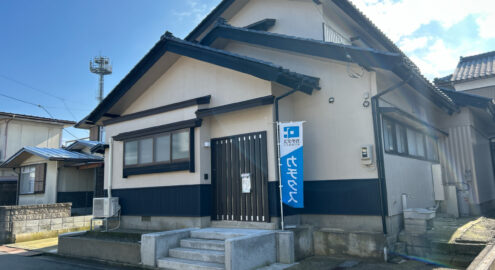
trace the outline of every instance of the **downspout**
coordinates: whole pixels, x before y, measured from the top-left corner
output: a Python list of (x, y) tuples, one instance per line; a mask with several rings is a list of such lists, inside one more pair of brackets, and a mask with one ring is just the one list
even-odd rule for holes
[(19, 170), (19, 174), (16, 170), (16, 168), (12, 168), (14, 172), (15, 173), (16, 173), (18, 177), (17, 176), (16, 191), (16, 201), (15, 205), (19, 205), (19, 196), (20, 190), (19, 188), (20, 184), (20, 180), (21, 174)]
[(4, 143), (4, 147), (3, 160), (6, 160), (7, 154), (8, 135), (8, 128), (10, 121), (14, 120), (13, 119), (9, 119), (7, 120), (6, 121), (5, 131), (4, 134), (5, 132)]
[(109, 156), (108, 160), (109, 170), (107, 182), (108, 184), (108, 189), (107, 187), (108, 193), (108, 198), (111, 198), (112, 196), (111, 189), (112, 191), (112, 174), (113, 168), (112, 164), (113, 148), (113, 139), (111, 136), (109, 139)]
[(388, 234), (388, 231), (386, 221), (386, 217), (387, 197), (387, 192), (385, 178), (385, 169), (383, 147), (383, 139), (381, 135), (382, 128), (378, 110), (379, 106), (378, 101), (380, 97), (395, 90), (404, 85), (413, 77), (411, 75), (407, 80), (403, 81), (392, 86), (382, 91), (371, 98), (374, 132), (377, 160), (378, 182), (379, 185), (380, 203), (381, 208), (380, 211), (382, 222), (382, 227), (384, 235)]
[[(280, 211), (281, 224), (281, 228), (283, 231), (285, 227), (284, 222), (283, 206), (282, 197), (282, 189), (280, 161), (280, 146), (281, 145), (277, 145), (277, 155), (278, 175), (279, 181)], [(294, 89), (282, 95), (275, 98), (275, 123), (277, 124), (276, 128), (277, 130), (276, 135), (277, 133), (277, 137), (276, 139), (278, 143), (279, 144), (279, 129), (278, 125), (279, 119), (279, 100), (280, 100), (294, 93), (299, 90)]]

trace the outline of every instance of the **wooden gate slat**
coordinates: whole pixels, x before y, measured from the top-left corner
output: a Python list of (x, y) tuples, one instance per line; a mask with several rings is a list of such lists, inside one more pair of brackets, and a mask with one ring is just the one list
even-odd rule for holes
[[(213, 200), (214, 212), (211, 218), (219, 220), (262, 221), (269, 222), (267, 180), (268, 182), (268, 173), (266, 136), (266, 132), (255, 133), (235, 136), (225, 138), (212, 140), (212, 172)], [(241, 174), (250, 172), (251, 180), (251, 193), (242, 193), (242, 183)]]

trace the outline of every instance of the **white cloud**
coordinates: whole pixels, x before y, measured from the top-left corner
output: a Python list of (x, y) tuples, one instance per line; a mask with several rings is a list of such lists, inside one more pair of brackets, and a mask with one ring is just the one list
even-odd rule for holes
[[(493, 22), (495, 15), (495, 1), (491, 0), (473, 0), (469, 1), (461, 0), (402, 0), (400, 1), (386, 0), (379, 1), (375, 0), (352, 0), (352, 2), (370, 18), (383, 31), (395, 42), (399, 41), (401, 37), (410, 35), (421, 27), (434, 21), (439, 22), (444, 28), (448, 28), (457, 23), (460, 22), (470, 15), (480, 16)], [(489, 24), (478, 25), (488, 30)], [(482, 23), (481, 19), (478, 23)]]
[(399, 47), (405, 52), (412, 52), (418, 49), (420, 49), (426, 47), (428, 43), (429, 39), (429, 37), (419, 37), (417, 38), (406, 38), (402, 39), (399, 43)]
[(476, 21), (479, 26), (479, 34), (481, 38), (485, 38), (486, 39), (491, 38), (495, 38), (495, 31), (493, 27), (494, 27), (495, 23), (495, 15), (484, 15), (476, 19)]
[(215, 6), (210, 6), (204, 3), (203, 2), (202, 4), (200, 0), (188, 0), (186, 1), (187, 7), (187, 11), (174, 11), (173, 13), (178, 19), (182, 21), (185, 20), (192, 20), (194, 24), (198, 24), (213, 8)]
[[(356, 0), (351, 1), (362, 11), (393, 41), (414, 61), (425, 75), (430, 78), (448, 75), (455, 69), (460, 56), (472, 55), (483, 52), (483, 39), (495, 38), (495, 31), (493, 27), (495, 23), (495, 0), (473, 0), (469, 1), (459, 0)], [(478, 32), (480, 39), (475, 42), (466, 41), (462, 36), (458, 36), (456, 42), (447, 44), (438, 37), (422, 36), (418, 31), (423, 25), (427, 25), (433, 22), (437, 22), (446, 30), (467, 18), (469, 16), (474, 16), (478, 29), (471, 29)]]

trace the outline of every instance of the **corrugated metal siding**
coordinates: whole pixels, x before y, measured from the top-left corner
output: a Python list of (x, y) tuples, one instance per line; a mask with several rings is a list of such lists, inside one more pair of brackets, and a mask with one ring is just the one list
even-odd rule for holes
[[(445, 139), (446, 151), (445, 156), (447, 157), (444, 166), (447, 173), (447, 177), (452, 177), (458, 188), (465, 188), (468, 180), (473, 180), (469, 182), (472, 202), (478, 201), (478, 196), (476, 184), (476, 176), (473, 150), (472, 143), (472, 126), (461, 126), (448, 129), (449, 136)], [(471, 169), (471, 177), (467, 172)]]

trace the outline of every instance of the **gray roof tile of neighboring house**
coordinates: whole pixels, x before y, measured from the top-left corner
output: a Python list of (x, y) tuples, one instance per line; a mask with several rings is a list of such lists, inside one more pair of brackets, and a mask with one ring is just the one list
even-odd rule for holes
[(467, 81), (470, 80), (486, 78), (495, 76), (495, 51), (485, 53), (471, 56), (467, 57), (461, 57), (456, 69), (453, 74), (450, 80), (453, 82)]
[(98, 145), (99, 145), (104, 143), (99, 141), (83, 140), (77, 140), (65, 148), (67, 150), (79, 149), (80, 146), (91, 148), (92, 148)]
[(13, 155), (0, 165), (0, 167), (4, 167), (7, 168), (11, 167), (15, 167), (21, 163), (17, 159), (19, 158), (24, 159), (20, 156), (27, 153), (29, 154), (38, 156), (51, 161), (65, 161), (84, 162), (88, 162), (95, 161), (93, 162), (103, 161), (103, 157), (78, 152), (70, 151), (64, 149), (54, 148), (42, 148), (38, 147), (26, 146)]

